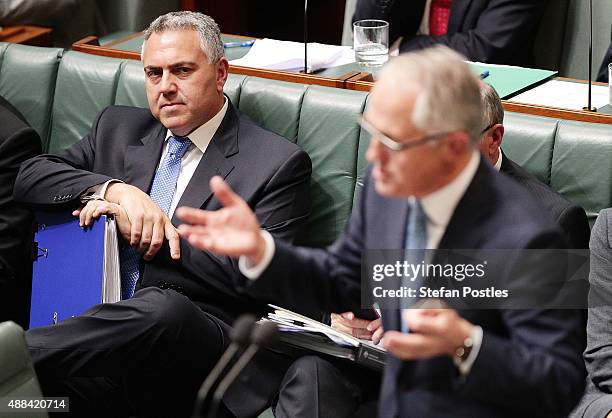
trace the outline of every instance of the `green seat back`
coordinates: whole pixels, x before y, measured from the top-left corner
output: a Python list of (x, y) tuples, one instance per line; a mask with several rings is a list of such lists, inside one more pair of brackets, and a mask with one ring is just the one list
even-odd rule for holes
[(263, 79), (251, 77), (243, 82), (240, 98), (240, 110), (250, 116), (255, 122), (295, 143), (297, 140), (300, 115), (303, 99), (308, 86), (302, 84)]
[(143, 66), (140, 61), (128, 60), (122, 64), (119, 76), (116, 95), (114, 102), (115, 105), (135, 106), (138, 107), (148, 108), (148, 103), (145, 88), (145, 84)]
[(47, 146), (43, 143), (43, 148), (52, 153), (65, 148), (76, 142), (88, 132), (97, 114), (104, 108), (114, 103), (122, 60), (109, 58), (69, 51), (64, 54), (60, 64), (57, 79), (52, 118), (51, 137)]
[(239, 108), (240, 96), (242, 88), (242, 84), (246, 78), (246, 75), (233, 74), (228, 74), (228, 78), (224, 87), (224, 92), (230, 99), (234, 105)]
[(586, 209), (590, 222), (593, 223), (600, 210), (612, 206), (612, 125), (597, 124), (568, 121), (563, 121), (559, 123), (553, 156), (551, 186), (572, 201)]
[(15, 44), (4, 44), (0, 49), (4, 51), (0, 69), (0, 94), (18, 109), (30, 124), (39, 134), (45, 145), (48, 141), (55, 86), (58, 68), (63, 50), (55, 48), (45, 48), (26, 46)]
[(544, 183), (550, 184), (551, 170), (551, 165), (554, 142), (557, 126), (557, 120), (530, 115), (515, 113), (506, 113), (504, 121), (505, 131), (502, 147), (507, 156), (533, 174)]
[(330, 245), (342, 232), (352, 208), (353, 196), (357, 178), (357, 157), (359, 148), (360, 128), (357, 122), (358, 115), (364, 111), (367, 93), (348, 90), (311, 86), (305, 94), (300, 115), (297, 144), (310, 155), (313, 166), (311, 185), (312, 212), (307, 224), (307, 234), (302, 244), (310, 246)]
[[(42, 393), (30, 358), (26, 343), (23, 329), (12, 322), (2, 322), (0, 328), (0, 398), (7, 399), (16, 399), (30, 397), (42, 397)], [(29, 411), (25, 416), (36, 418), (48, 417), (45, 412), (35, 412)], [(22, 414), (15, 414), (18, 416)]]

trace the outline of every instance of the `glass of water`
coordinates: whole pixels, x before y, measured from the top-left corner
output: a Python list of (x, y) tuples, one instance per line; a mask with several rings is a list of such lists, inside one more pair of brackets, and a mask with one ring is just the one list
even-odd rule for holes
[(353, 24), (354, 48), (356, 61), (359, 65), (369, 67), (375, 67), (383, 65), (388, 59), (388, 50), (389, 24), (387, 21), (370, 19), (357, 21)]

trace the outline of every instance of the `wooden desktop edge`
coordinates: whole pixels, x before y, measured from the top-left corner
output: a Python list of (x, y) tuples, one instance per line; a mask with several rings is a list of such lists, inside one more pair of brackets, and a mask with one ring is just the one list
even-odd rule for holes
[[(355, 76), (360, 73), (353, 71), (349, 72), (336, 78), (331, 78), (309, 74), (298, 73), (254, 68), (234, 65), (230, 65), (229, 72), (235, 74), (239, 74), (283, 81), (294, 82), (306, 84), (313, 84), (330, 87), (345, 88), (345, 80)], [(72, 44), (72, 50), (89, 54), (124, 59), (141, 60), (140, 53), (132, 51), (119, 50), (108, 47), (129, 40), (142, 34), (136, 34), (118, 41), (112, 42), (104, 46), (100, 46), (98, 37), (94, 36), (89, 36)]]
[[(503, 106), (506, 111), (529, 114), (559, 119), (595, 123), (612, 124), (612, 115), (594, 112), (567, 109), (537, 105), (502, 100)], [(371, 74), (362, 72), (349, 79), (346, 79), (345, 88), (353, 90), (364, 91), (369, 92), (374, 83)], [(563, 77), (558, 77), (559, 80), (577, 82), (583, 82), (583, 80), (574, 79)], [(607, 85), (604, 83), (593, 83), (599, 85)]]

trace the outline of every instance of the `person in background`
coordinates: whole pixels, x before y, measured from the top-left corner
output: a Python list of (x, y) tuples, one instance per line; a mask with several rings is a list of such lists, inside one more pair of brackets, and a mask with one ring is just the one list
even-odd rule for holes
[(523, 66), (532, 66), (534, 61), (534, 44), (535, 36), (549, 0), (415, 0), (411, 1), (393, 0), (358, 0), (352, 21), (367, 19), (383, 19), (390, 23), (389, 44), (401, 38), (399, 52), (413, 51), (439, 44), (447, 46), (462, 54), (470, 61)]
[(597, 79), (598, 82), (609, 82), (609, 64), (612, 63), (612, 41), (605, 55), (600, 68)]
[(10, 320), (27, 329), (29, 322), (29, 314), (32, 266), (33, 216), (30, 209), (14, 201), (13, 196), (13, 188), (20, 165), (24, 161), (41, 153), (41, 141), (37, 132), (29, 126), (22, 114), (5, 99), (0, 96), (0, 322)]
[(70, 47), (72, 43), (90, 35), (100, 36), (105, 34), (105, 28), (95, 0), (1, 0), (0, 5), (0, 26), (26, 24), (53, 27), (53, 37), (55, 45), (66, 48)]
[(506, 156), (501, 148), (504, 134), (504, 110), (500, 99), (494, 88), (488, 84), (483, 82), (481, 86), (481, 97), (483, 104), (483, 127), (481, 141), (479, 146), (482, 154), (497, 170), (508, 175), (525, 187), (537, 198), (545, 209), (552, 215), (552, 219), (559, 225), (565, 234), (571, 248), (582, 249), (588, 248), (590, 235), (590, 229), (585, 210), (571, 202), (535, 177)]

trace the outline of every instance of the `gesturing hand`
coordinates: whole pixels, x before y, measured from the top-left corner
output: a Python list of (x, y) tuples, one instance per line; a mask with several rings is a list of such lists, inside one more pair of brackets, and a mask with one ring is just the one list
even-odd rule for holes
[(383, 332), (380, 318), (372, 321), (364, 319), (356, 318), (352, 312), (346, 312), (341, 314), (331, 313), (331, 326), (335, 329), (349, 334), (357, 338), (369, 340), (372, 340), (374, 344), (378, 344), (381, 339)]
[(221, 177), (215, 176), (210, 181), (211, 189), (224, 208), (214, 211), (206, 211), (198, 209), (183, 207), (177, 209), (177, 216), (186, 223), (179, 226), (179, 233), (195, 247), (231, 257), (248, 256), (255, 265), (261, 260), (265, 249), (265, 241), (261, 234), (260, 226), (253, 212), (245, 201), (231, 190)]
[(171, 257), (175, 259), (180, 259), (180, 242), (178, 233), (165, 213), (148, 195), (136, 187), (122, 183), (111, 183), (106, 190), (105, 199), (122, 207), (125, 211), (130, 222), (129, 245), (136, 247), (146, 261), (152, 259), (162, 246), (165, 237), (169, 242)]
[(409, 333), (403, 333), (395, 331), (387, 331), (382, 341), (386, 349), (397, 357), (406, 360), (423, 359), (443, 355), (454, 356), (456, 349), (464, 344), (465, 339), (472, 335), (473, 325), (458, 315), (454, 309), (408, 309), (402, 312), (403, 320), (408, 324)]

